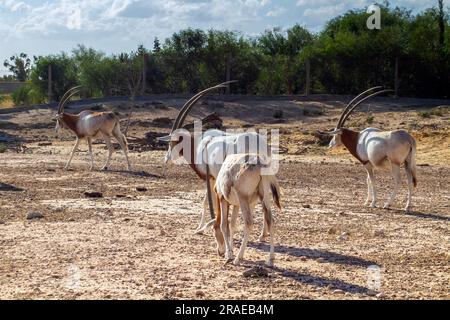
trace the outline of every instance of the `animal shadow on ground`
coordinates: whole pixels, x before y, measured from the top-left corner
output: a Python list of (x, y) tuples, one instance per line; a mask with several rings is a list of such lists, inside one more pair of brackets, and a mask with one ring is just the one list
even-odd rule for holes
[(144, 171), (137, 171), (119, 170), (114, 170), (108, 169), (106, 170), (101, 171), (103, 172), (110, 173), (114, 173), (128, 175), (139, 177), (148, 178), (155, 178), (159, 179), (164, 177), (157, 175)]
[(15, 186), (3, 183), (0, 182), (0, 191), (16, 192), (20, 192), (25, 190), (24, 189), (16, 187)]
[[(332, 279), (323, 277), (304, 274), (290, 269), (285, 269), (275, 266), (270, 269), (286, 278), (292, 279), (299, 282), (319, 287), (327, 288), (333, 290), (340, 290), (354, 294), (368, 294), (372, 291), (367, 288), (359, 285), (352, 284), (338, 279)], [(377, 263), (353, 256), (349, 256), (332, 252), (314, 249), (290, 247), (291, 246), (275, 246), (275, 252), (279, 254), (287, 254), (296, 257), (305, 257), (309, 259), (315, 259), (322, 258), (325, 262), (358, 266), (366, 268)], [(265, 243), (259, 243), (249, 242), (248, 246), (268, 252), (270, 250), (270, 246)], [(245, 265), (250, 265), (254, 264), (259, 265), (264, 262), (245, 262)]]
[(405, 214), (408, 216), (412, 216), (425, 219), (429, 219), (441, 221), (445, 221), (450, 222), (450, 217), (436, 214), (431, 213), (427, 213), (416, 211), (411, 211)]
[[(342, 280), (337, 279), (333, 279), (324, 277), (311, 275), (306, 274), (286, 268), (286, 269), (275, 266), (271, 267), (266, 267), (273, 272), (285, 278), (291, 279), (297, 282), (313, 286), (322, 288), (326, 288), (330, 290), (340, 290), (353, 294), (368, 294), (373, 292), (373, 291), (365, 287), (358, 285), (349, 283)], [(243, 261), (242, 266), (245, 267), (261, 266), (265, 266), (264, 261)]]
[[(364, 267), (366, 268), (372, 265), (376, 265), (377, 263), (373, 261), (369, 261), (358, 257), (344, 255), (328, 251), (314, 249), (302, 248), (298, 248), (290, 246), (284, 246), (280, 245), (274, 247), (275, 253), (284, 254), (296, 257), (305, 257), (308, 259), (314, 259), (322, 258), (324, 262), (331, 263), (341, 264)], [(267, 252), (270, 250), (270, 246), (266, 243), (261, 243), (249, 242), (248, 246)]]

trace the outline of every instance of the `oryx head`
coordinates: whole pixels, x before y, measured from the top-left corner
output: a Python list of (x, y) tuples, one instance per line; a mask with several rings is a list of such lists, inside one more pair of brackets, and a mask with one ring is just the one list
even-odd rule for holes
[(56, 124), (55, 129), (56, 132), (59, 132), (60, 129), (65, 126), (63, 121), (61, 120), (63, 116), (64, 112), (64, 108), (66, 104), (70, 101), (71, 97), (79, 93), (80, 91), (81, 86), (77, 86), (68, 90), (62, 97), (58, 105), (58, 110), (56, 114), (54, 115), (53, 119), (56, 120)]
[(205, 95), (211, 91), (217, 89), (222, 88), (226, 88), (228, 84), (236, 82), (237, 81), (228, 81), (206, 89), (198, 93), (188, 100), (180, 110), (173, 124), (171, 131), (169, 135), (162, 137), (156, 139), (160, 141), (168, 142), (169, 144), (168, 150), (165, 156), (165, 163), (168, 163), (174, 160), (180, 156), (180, 152), (174, 152), (176, 146), (180, 143), (186, 139), (186, 130), (182, 130), (183, 125), (185, 120), (193, 106)]
[(394, 91), (389, 89), (383, 90), (381, 86), (377, 86), (369, 89), (363, 92), (356, 97), (348, 103), (342, 112), (339, 120), (334, 130), (328, 131), (318, 131), (319, 134), (332, 136), (332, 139), (329, 144), (329, 148), (337, 147), (342, 145), (342, 141), (341, 137), (344, 125), (350, 115), (355, 109), (358, 106), (363, 102), (373, 97), (384, 93)]

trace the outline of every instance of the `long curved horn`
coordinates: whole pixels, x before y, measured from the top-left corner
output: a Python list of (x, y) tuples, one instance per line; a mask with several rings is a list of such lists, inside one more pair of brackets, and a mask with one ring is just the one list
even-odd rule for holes
[(61, 113), (62, 110), (64, 105), (65, 104), (68, 97), (70, 99), (69, 95), (71, 95), (72, 91), (80, 89), (82, 87), (81, 85), (72, 88), (65, 92), (60, 101), (58, 105), (58, 113)]
[(378, 86), (371, 88), (361, 93), (349, 102), (346, 106), (342, 112), (336, 128), (340, 128), (343, 124), (343, 120), (346, 114), (348, 109), (350, 108), (353, 103), (365, 95), (369, 93), (374, 90), (377, 90), (382, 88), (382, 86)]
[(73, 96), (79, 93), (81, 91), (77, 90), (75, 91), (74, 91), (69, 95), (65, 98), (66, 99), (62, 101), (59, 108), (58, 113), (60, 113), (64, 112), (64, 107), (71, 98)]
[(385, 89), (387, 90), (381, 90), (371, 94), (367, 96), (360, 100), (350, 108), (342, 121), (341, 125), (345, 125), (344, 124), (350, 115), (355, 109), (358, 106), (363, 102), (375, 96), (385, 93), (389, 92), (393, 92), (395, 90), (389, 89)]
[(195, 103), (205, 95), (211, 91), (220, 88), (225, 88), (228, 84), (233, 83), (238, 81), (234, 80), (231, 80), (233, 81), (228, 81), (206, 89), (198, 93), (186, 102), (180, 110), (176, 118), (172, 127), (171, 133), (177, 129), (178, 129), (183, 125), (184, 121), (188, 114), (190, 110), (195, 104)]

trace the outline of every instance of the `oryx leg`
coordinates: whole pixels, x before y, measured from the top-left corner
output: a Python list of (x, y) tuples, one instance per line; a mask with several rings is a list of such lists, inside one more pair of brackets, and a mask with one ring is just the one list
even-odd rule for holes
[(64, 169), (68, 169), (69, 166), (71, 162), (74, 155), (74, 154), (78, 148), (79, 142), (80, 144), (80, 140), (77, 136), (76, 142), (73, 148), (69, 159), (67, 163), (64, 168)]
[(365, 166), (368, 176), (368, 182), (369, 180), (370, 184), (368, 184), (368, 192), (372, 193), (371, 194), (372, 200), (370, 204), (371, 209), (372, 208), (376, 207), (376, 197), (377, 195), (375, 185), (375, 179), (374, 177), (373, 166), (369, 163), (365, 165)]
[(235, 259), (234, 262), (235, 265), (238, 265), (243, 258), (248, 241), (249, 236), (253, 226), (253, 218), (252, 209), (249, 204), (247, 200), (248, 199), (244, 199), (240, 196), (238, 196), (239, 198), (240, 207), (242, 214), (244, 222), (244, 229), (242, 241), (238, 254)]
[(235, 205), (234, 204), (231, 216), (230, 226), (231, 242), (232, 244), (233, 242), (233, 237), (236, 232), (237, 226), (237, 221), (239, 210), (239, 206)]
[(368, 189), (367, 194), (367, 198), (365, 204), (365, 206), (367, 206), (371, 203), (372, 199), (371, 181), (368, 172), (367, 174), (367, 191)]
[(405, 168), (407, 176), (408, 188), (408, 193), (407, 202), (405, 207), (405, 211), (406, 213), (410, 212), (411, 206), (412, 197), (413, 185), (413, 175), (409, 164), (407, 163), (405, 163)]
[[(209, 215), (209, 204), (207, 191), (205, 194), (203, 206), (203, 211), (201, 217), (201, 219), (199, 225), (195, 231), (194, 234), (201, 234), (210, 226), (214, 223), (214, 219), (212, 219), (206, 223), (208, 215)], [(210, 185), (212, 196), (213, 210), (217, 215), (217, 210), (220, 210), (219, 203), (214, 194), (214, 180), (210, 178)]]
[(391, 164), (391, 171), (394, 181), (394, 186), (391, 194), (384, 206), (383, 208), (386, 209), (390, 207), (396, 196), (398, 189), (398, 188), (401, 183), (400, 165), (392, 163)]
[(270, 227), (266, 218), (267, 212), (267, 210), (270, 210), (270, 200), (269, 202), (265, 201), (264, 194), (270, 192), (270, 190), (264, 190), (262, 194), (261, 189), (258, 194), (259, 199), (262, 205), (263, 213), (263, 227), (261, 231), (261, 233), (258, 239), (258, 241), (262, 242), (269, 236), (270, 232)]
[(92, 138), (88, 137), (85, 139), (87, 140), (89, 153), (90, 159), (90, 169), (88, 170), (92, 170), (94, 165), (93, 159), (92, 142)]
[(131, 171), (131, 167), (128, 155), (128, 146), (126, 138), (124, 134), (120, 131), (120, 128), (117, 124), (114, 128), (113, 133), (113, 135), (118, 142), (120, 146), (124, 153), (127, 163), (127, 167), (129, 171)]
[(108, 149), (108, 157), (105, 164), (101, 169), (102, 170), (106, 170), (108, 169), (111, 158), (114, 151), (113, 145), (112, 145), (110, 136), (109, 136), (105, 134), (104, 133), (103, 137), (106, 145)]
[(265, 219), (267, 207), (264, 204), (263, 200), (261, 198), (261, 202), (263, 209), (263, 213), (264, 217), (263, 221), (263, 225), (260, 236), (258, 237), (258, 241), (260, 242), (264, 242), (266, 238), (270, 235), (270, 227), (268, 224), (266, 219)]
[(200, 222), (197, 228), (194, 232), (194, 234), (202, 234), (205, 229), (206, 219), (206, 217), (208, 213), (209, 204), (208, 201), (208, 196), (206, 191), (204, 198), (203, 205), (203, 210), (201, 216)]
[(266, 263), (269, 266), (273, 266), (274, 258), (274, 220), (272, 212), (270, 206), (270, 202), (267, 198), (262, 201), (264, 216), (264, 223), (266, 227), (267, 225), (268, 232), (270, 235), (270, 250), (268, 259)]
[(220, 228), (222, 232), (224, 238), (225, 244), (225, 255), (226, 263), (231, 262), (233, 259), (233, 246), (231, 241), (229, 225), (228, 218), (229, 207), (229, 203), (223, 198), (222, 198), (220, 203), (221, 217), (221, 221)]

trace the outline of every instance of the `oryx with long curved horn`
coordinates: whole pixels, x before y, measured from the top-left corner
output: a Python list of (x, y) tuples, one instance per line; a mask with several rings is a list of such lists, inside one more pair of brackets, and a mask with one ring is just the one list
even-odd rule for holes
[(396, 196), (398, 188), (401, 183), (400, 165), (404, 165), (406, 170), (408, 185), (408, 197), (405, 209), (406, 213), (410, 211), (413, 186), (416, 187), (417, 183), (416, 168), (416, 141), (409, 133), (404, 130), (384, 131), (374, 128), (367, 128), (359, 132), (353, 131), (344, 127), (345, 123), (353, 111), (362, 103), (370, 98), (385, 93), (393, 91), (391, 90), (382, 90), (382, 87), (375, 87), (365, 91), (352, 100), (347, 104), (342, 113), (335, 129), (331, 131), (325, 132), (319, 131), (319, 133), (334, 136), (329, 144), (329, 148), (335, 147), (343, 145), (357, 160), (363, 164), (367, 172), (368, 197), (365, 204), (371, 207), (376, 207), (376, 192), (374, 174), (374, 168), (379, 168), (389, 166), (394, 180), (394, 188), (383, 208), (389, 208)]
[[(157, 140), (169, 142), (169, 147), (165, 157), (165, 163), (175, 162), (179, 159), (184, 159), (198, 176), (203, 180), (207, 182), (207, 192), (204, 198), (204, 207), (199, 225), (194, 233), (202, 233), (206, 228), (214, 223), (214, 212), (218, 210), (219, 206), (217, 202), (217, 198), (213, 190), (214, 184), (220, 169), (227, 155), (241, 153), (255, 153), (265, 155), (269, 162), (271, 151), (268, 146), (266, 136), (251, 132), (232, 134), (219, 130), (209, 130), (204, 133), (200, 132), (195, 132), (193, 134), (182, 128), (185, 120), (193, 106), (204, 96), (210, 92), (224, 87), (236, 81), (228, 81), (201, 91), (188, 100), (180, 110), (175, 120), (169, 135), (160, 138)], [(239, 209), (239, 203), (231, 203), (234, 206), (231, 221), (231, 229), (235, 230), (235, 225), (237, 216)], [(261, 239), (268, 236), (268, 230), (266, 225), (261, 235)], [(210, 209), (211, 220), (207, 223), (206, 218), (208, 210), (208, 205)]]
[(89, 170), (93, 169), (92, 139), (97, 138), (101, 138), (105, 140), (109, 153), (106, 163), (101, 170), (107, 169), (114, 149), (111, 140), (112, 135), (117, 140), (123, 151), (127, 160), (128, 170), (132, 170), (130, 164), (128, 157), (127, 142), (126, 138), (121, 131), (118, 117), (112, 112), (98, 112), (87, 110), (81, 112), (77, 114), (64, 113), (64, 108), (73, 96), (79, 93), (81, 86), (70, 88), (63, 96), (58, 105), (58, 111), (54, 119), (56, 119), (56, 126), (55, 130), (58, 131), (63, 127), (72, 131), (76, 136), (76, 142), (65, 168), (68, 168), (77, 149), (81, 139), (86, 138), (88, 145), (91, 164)]

